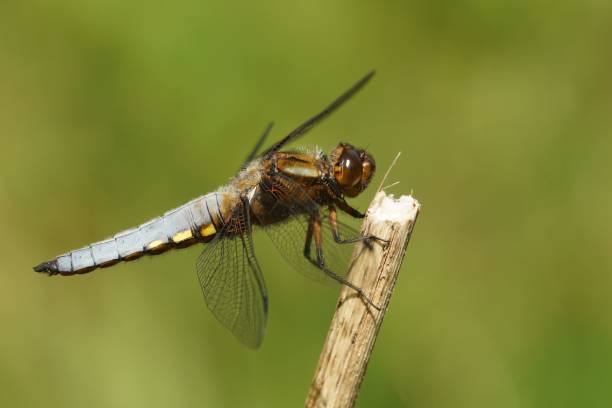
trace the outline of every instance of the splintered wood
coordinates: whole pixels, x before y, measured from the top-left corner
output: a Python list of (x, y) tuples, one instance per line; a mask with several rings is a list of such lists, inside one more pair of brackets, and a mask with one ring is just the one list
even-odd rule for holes
[(362, 234), (375, 236), (388, 240), (388, 244), (380, 245), (374, 242), (369, 250), (363, 243), (356, 245), (351, 264), (348, 279), (363, 290), (373, 303), (379, 306), (380, 311), (369, 305), (353, 290), (347, 287), (342, 287), (336, 310), (310, 387), (305, 406), (309, 408), (318, 407), (352, 407), (355, 403), (376, 338), (386, 312), (413, 228), (421, 206), (412, 196), (402, 196), (398, 200), (382, 191), (376, 195), (367, 212), (362, 229)]

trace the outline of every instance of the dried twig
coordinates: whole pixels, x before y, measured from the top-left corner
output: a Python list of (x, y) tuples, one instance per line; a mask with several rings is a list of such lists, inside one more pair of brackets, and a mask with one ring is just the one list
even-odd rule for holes
[(361, 232), (366, 235), (371, 234), (390, 241), (386, 246), (374, 245), (372, 249), (367, 249), (363, 244), (356, 246), (348, 279), (363, 289), (365, 293), (373, 302), (382, 308), (379, 312), (362, 300), (353, 289), (346, 287), (342, 288), (336, 310), (314, 376), (305, 405), (307, 408), (320, 407), (352, 407), (356, 400), (375, 341), (387, 308), (412, 230), (420, 209), (420, 203), (410, 196), (403, 196), (397, 200), (383, 192), (378, 192), (368, 210)]

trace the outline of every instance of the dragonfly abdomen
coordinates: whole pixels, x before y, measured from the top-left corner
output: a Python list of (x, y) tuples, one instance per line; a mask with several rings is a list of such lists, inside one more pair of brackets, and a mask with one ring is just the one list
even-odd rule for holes
[(116, 234), (113, 237), (58, 256), (54, 260), (42, 263), (34, 267), (34, 271), (47, 273), (51, 275), (58, 274), (68, 275), (89, 272), (97, 268), (109, 267), (121, 261), (128, 261), (136, 259), (144, 255), (154, 255), (162, 253), (170, 249), (187, 247), (198, 242), (208, 242), (214, 238), (223, 225), (223, 217), (220, 210), (220, 205), (224, 197), (222, 193), (214, 192), (195, 199), (139, 226)]

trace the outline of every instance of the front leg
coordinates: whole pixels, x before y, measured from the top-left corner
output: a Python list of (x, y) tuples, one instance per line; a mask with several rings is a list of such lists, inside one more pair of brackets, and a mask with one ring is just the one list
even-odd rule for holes
[[(327, 268), (324, 261), (324, 257), (322, 245), (322, 227), (320, 215), (318, 213), (311, 215), (309, 222), (304, 250), (304, 255), (308, 261), (312, 263), (316, 267), (324, 272), (329, 277), (333, 279), (339, 283), (349, 287), (357, 292), (362, 299), (376, 309), (380, 311), (380, 307), (377, 305), (365, 294), (363, 290), (341, 276)], [(314, 238), (316, 253), (316, 260), (310, 256), (310, 250), (313, 238)]]
[(346, 213), (351, 216), (355, 218), (364, 218), (366, 213), (362, 213), (358, 210), (352, 207), (348, 204), (344, 198), (339, 198), (335, 200), (335, 201), (339, 208)]
[(385, 244), (389, 241), (373, 235), (355, 236), (357, 237), (345, 238), (343, 239), (340, 234), (338, 227), (337, 218), (337, 211), (334, 205), (329, 205), (329, 215), (328, 217), (334, 239), (336, 243), (341, 244), (349, 244), (362, 241), (365, 241), (369, 244), (371, 240), (375, 240), (380, 243)]

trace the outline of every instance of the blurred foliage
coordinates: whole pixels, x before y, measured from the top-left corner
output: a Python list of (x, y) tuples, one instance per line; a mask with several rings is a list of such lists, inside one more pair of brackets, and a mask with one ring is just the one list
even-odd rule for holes
[[(341, 140), (366, 147), (375, 155), (380, 169), (375, 185), (397, 151), (404, 152), (388, 182), (401, 181), (391, 192), (414, 192), (424, 206), (362, 389), (359, 406), (456, 407), (609, 407), (612, 403), (612, 190), (610, 186), (612, 147), (612, 4), (606, 1), (371, 1), (227, 2), (179, 0), (174, 2), (9, 0), (0, 3), (0, 201), (2, 264), (0, 279), (0, 407), (89, 407), (298, 406), (303, 403), (338, 293), (304, 279), (282, 262), (264, 236), (257, 236), (257, 249), (271, 295), (270, 321), (262, 350), (245, 350), (206, 310), (194, 272), (196, 247), (72, 278), (45, 278), (30, 271), (33, 264), (137, 224), (218, 186), (230, 177), (269, 119), (277, 120), (273, 136), (277, 138), (317, 111), (372, 67), (379, 75), (353, 100), (301, 142), (329, 149)], [(373, 188), (352, 203), (364, 209), (373, 195)]]

